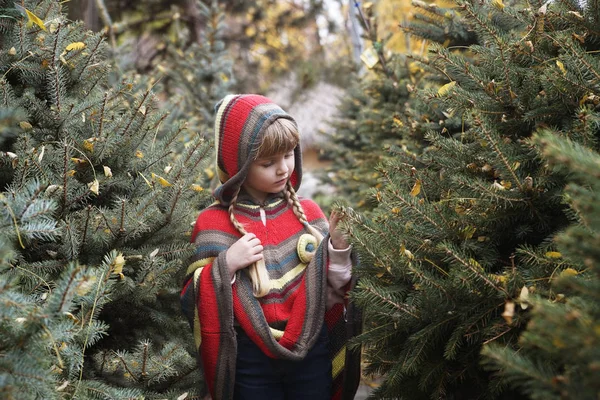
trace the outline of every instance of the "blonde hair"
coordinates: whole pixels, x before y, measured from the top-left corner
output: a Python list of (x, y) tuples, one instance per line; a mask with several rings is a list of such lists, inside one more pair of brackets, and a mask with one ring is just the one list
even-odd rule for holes
[[(266, 128), (262, 141), (258, 149), (256, 159), (270, 157), (277, 154), (286, 153), (296, 148), (299, 143), (299, 134), (296, 126), (292, 121), (283, 118), (279, 118)], [(292, 184), (290, 180), (288, 180), (284, 191), (284, 195), (289, 205), (300, 222), (302, 223), (306, 230), (316, 238), (318, 243), (322, 242), (323, 236), (317, 229), (310, 225)], [(269, 293), (270, 289), (270, 280), (264, 259), (262, 259), (251, 265), (248, 269), (252, 283), (255, 297), (262, 297)], [(228, 210), (230, 220), (240, 234), (245, 235), (247, 232), (243, 225), (238, 221), (234, 214), (234, 210), (241, 187), (240, 186), (231, 201)]]
[(295, 124), (290, 119), (279, 118), (272, 122), (266, 129), (261, 142), (258, 148), (256, 159), (267, 158), (279, 154), (286, 153), (296, 148), (300, 142), (299, 133)]

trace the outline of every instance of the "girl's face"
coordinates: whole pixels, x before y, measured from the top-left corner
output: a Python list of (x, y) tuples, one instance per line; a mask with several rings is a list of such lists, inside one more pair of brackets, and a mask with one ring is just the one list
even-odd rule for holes
[(243, 185), (244, 189), (256, 200), (260, 202), (264, 202), (269, 194), (279, 193), (284, 189), (286, 184), (295, 168), (295, 163), (294, 150), (264, 158), (257, 159), (251, 165), (247, 176)]

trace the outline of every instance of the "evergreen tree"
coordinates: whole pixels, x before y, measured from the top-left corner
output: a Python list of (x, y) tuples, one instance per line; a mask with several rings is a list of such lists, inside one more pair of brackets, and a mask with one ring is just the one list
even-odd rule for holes
[(378, 37), (375, 16), (371, 13), (364, 14), (361, 10), (361, 15), (368, 48), (362, 56), (370, 69), (362, 73), (354, 73), (338, 110), (340, 116), (331, 122), (332, 130), (326, 134), (327, 138), (323, 152), (323, 158), (332, 160), (332, 166), (321, 175), (321, 181), (335, 186), (337, 195), (342, 196), (359, 209), (370, 209), (373, 205), (369, 200), (368, 191), (379, 183), (380, 174), (374, 168), (389, 156), (389, 150), (393, 148), (402, 148), (411, 153), (420, 153), (425, 144), (423, 140), (423, 130), (410, 130), (410, 104), (413, 98), (412, 93), (426, 82), (423, 78), (423, 69), (404, 55), (388, 51), (386, 47), (386, 41)]
[(569, 184), (566, 189), (565, 199), (577, 215), (578, 223), (557, 237), (557, 244), (560, 251), (556, 256), (564, 259), (565, 266), (572, 265), (550, 278), (553, 284), (552, 289), (556, 295), (549, 299), (543, 296), (532, 296), (529, 301), (532, 305), (532, 317), (518, 343), (523, 348), (518, 352), (492, 344), (483, 350), (484, 360), (492, 369), (501, 371), (500, 378), (520, 388), (534, 400), (567, 399), (597, 399), (600, 395), (600, 383), (597, 378), (600, 364), (600, 235), (600, 154), (568, 140), (557, 132), (548, 132), (537, 137), (535, 142), (542, 146), (542, 152), (554, 169), (568, 177)]
[(561, 200), (567, 177), (550, 169), (531, 140), (532, 133), (547, 127), (581, 145), (598, 151), (598, 110), (600, 63), (598, 59), (600, 4), (595, 0), (580, 4), (571, 2), (495, 2), (460, 1), (458, 10), (477, 37), (477, 44), (470, 45), (467, 54), (434, 44), (423, 66), (444, 76), (447, 83), (438, 89), (426, 88), (417, 96), (427, 107), (461, 121), (460, 130), (429, 130), (430, 147), (416, 158), (401, 149), (393, 149), (392, 158), (379, 167), (381, 187), (371, 190), (378, 207), (367, 217), (347, 210), (346, 230), (361, 257), (359, 288), (352, 294), (366, 312), (366, 323), (362, 341), (369, 372), (384, 373), (384, 382), (375, 392), (374, 397), (468, 399), (523, 398), (527, 395), (518, 388), (508, 388), (505, 381), (481, 366), (481, 348), (492, 343), (516, 352), (520, 349), (518, 339), (530, 318), (529, 293), (551, 301), (561, 301), (548, 282), (568, 268), (551, 239), (574, 221), (575, 215)]
[(160, 110), (150, 88), (138, 95), (135, 81), (109, 84), (105, 42), (100, 35), (84, 31), (82, 24), (67, 21), (60, 8), (60, 2), (52, 0), (32, 0), (17, 3), (2, 1), (0, 60), (1, 84), (0, 116), (4, 117), (0, 170), (0, 187), (3, 204), (0, 237), (14, 250), (3, 255), (0, 271), (0, 303), (2, 307), (0, 350), (0, 392), (3, 398), (27, 399), (44, 398), (173, 398), (202, 389), (196, 365), (193, 338), (180, 310), (178, 296), (183, 273), (181, 261), (191, 254), (189, 235), (199, 201), (207, 200), (197, 179), (206, 162), (210, 162), (208, 140), (190, 135), (184, 152), (175, 158), (178, 140), (185, 132), (185, 126)]
[(189, 130), (201, 132), (206, 136), (211, 136), (205, 131), (214, 124), (214, 107), (217, 102), (230, 93), (236, 82), (233, 73), (233, 63), (223, 40), (223, 35), (226, 28), (224, 11), (217, 1), (213, 0), (210, 6), (198, 1), (198, 7), (201, 18), (205, 23), (200, 42), (188, 43), (189, 31), (183, 31), (178, 34), (179, 40), (168, 49), (168, 55), (163, 62), (157, 66), (155, 76), (161, 76), (161, 93), (175, 105), (173, 112), (185, 119)]

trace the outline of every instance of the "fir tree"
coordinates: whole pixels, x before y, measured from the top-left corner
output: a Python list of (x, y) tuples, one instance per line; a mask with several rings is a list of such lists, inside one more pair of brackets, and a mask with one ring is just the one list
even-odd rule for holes
[(528, 302), (533, 307), (531, 319), (519, 342), (522, 349), (518, 352), (492, 344), (483, 349), (484, 360), (491, 369), (500, 371), (499, 377), (510, 384), (517, 386), (534, 400), (551, 399), (596, 399), (600, 394), (600, 383), (597, 378), (600, 365), (600, 241), (600, 154), (560, 136), (559, 132), (546, 132), (535, 139), (549, 163), (557, 172), (567, 176), (569, 183), (565, 192), (565, 198), (577, 216), (578, 223), (557, 237), (558, 252), (555, 256), (564, 259), (565, 267), (562, 272), (550, 277), (554, 294), (551, 298), (532, 295)]
[(157, 66), (155, 76), (161, 76), (162, 93), (175, 105), (173, 111), (186, 120), (190, 131), (199, 131), (208, 136), (204, 131), (214, 123), (214, 107), (217, 102), (230, 92), (236, 82), (232, 72), (233, 67), (231, 58), (223, 40), (223, 33), (226, 28), (224, 11), (217, 1), (213, 0), (209, 6), (201, 2), (197, 3), (201, 18), (205, 24), (200, 41), (188, 44), (190, 32), (186, 30), (178, 33), (178, 41), (168, 48), (168, 53), (163, 62)]
[(378, 37), (375, 16), (369, 13), (365, 14), (361, 12), (361, 21), (365, 30), (365, 37), (369, 49), (364, 52), (365, 60), (370, 69), (362, 73), (354, 72), (341, 104), (338, 108), (339, 117), (331, 122), (332, 129), (330, 133), (326, 133), (327, 139), (323, 153), (323, 158), (332, 160), (332, 166), (321, 175), (321, 180), (337, 187), (336, 195), (342, 196), (359, 209), (369, 209), (374, 205), (368, 201), (368, 191), (379, 183), (380, 174), (375, 171), (375, 167), (388, 157), (388, 153), (391, 148), (402, 148), (411, 153), (420, 153), (424, 145), (423, 136), (424, 131), (410, 131), (410, 117), (409, 104), (412, 100), (412, 93), (426, 82), (423, 78), (423, 69), (404, 55), (388, 51), (385, 46), (386, 41)]
[(150, 87), (140, 94), (135, 91), (136, 83), (125, 81), (109, 85), (105, 43), (101, 35), (83, 31), (81, 23), (67, 22), (56, 0), (2, 2), (0, 69), (2, 73), (0, 111), (14, 117), (4, 124), (0, 168), (2, 198), (7, 207), (2, 209), (2, 238), (14, 250), (3, 256), (0, 272), (3, 335), (0, 341), (0, 393), (7, 399), (167, 397), (171, 398), (201, 390), (192, 335), (180, 312), (178, 295), (183, 274), (181, 261), (190, 255), (189, 233), (204, 189), (198, 184), (199, 174), (209, 160), (210, 148), (204, 138), (188, 135), (184, 152), (175, 158), (177, 140), (185, 133), (185, 126), (160, 110)]
[(429, 107), (461, 120), (460, 130), (431, 130), (427, 137), (432, 145), (418, 157), (396, 148), (391, 159), (378, 167), (382, 186), (371, 192), (378, 205), (369, 218), (347, 211), (346, 230), (361, 256), (359, 288), (353, 294), (366, 313), (365, 333), (361, 336), (369, 371), (385, 374), (383, 383), (375, 392), (374, 397), (467, 399), (526, 398), (518, 388), (507, 388), (506, 381), (481, 367), (481, 348), (492, 343), (516, 352), (520, 349), (518, 339), (530, 318), (529, 293), (551, 301), (561, 301), (548, 282), (567, 268), (551, 238), (574, 222), (575, 216), (562, 201), (566, 177), (548, 167), (531, 137), (534, 132), (551, 126), (556, 134), (598, 151), (598, 106), (600, 67), (597, 52), (600, 41), (596, 27), (600, 21), (598, 1), (537, 3), (494, 1), (491, 5), (470, 1), (460, 2), (458, 10), (477, 37), (477, 44), (469, 46), (469, 54), (458, 53), (441, 45), (434, 45), (422, 65), (446, 78), (446, 84), (438, 89), (420, 90), (419, 100)]

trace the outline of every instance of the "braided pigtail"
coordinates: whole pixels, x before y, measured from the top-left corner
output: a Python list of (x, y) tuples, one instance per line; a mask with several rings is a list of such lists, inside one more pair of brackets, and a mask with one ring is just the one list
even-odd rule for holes
[(286, 189), (284, 192), (284, 194), (288, 203), (292, 208), (294, 213), (310, 234), (311, 234), (316, 238), (317, 242), (317, 247), (319, 243), (320, 244), (324, 237), (319, 230), (309, 224), (308, 220), (295, 191), (290, 180), (288, 180), (286, 185)]
[[(264, 297), (270, 290), (270, 278), (267, 271), (266, 265), (263, 258), (249, 266), (248, 270), (253, 286), (253, 293), (255, 297)], [(235, 205), (241, 188), (240, 186), (232, 198), (228, 210), (230, 220), (236, 229), (244, 236), (247, 232), (241, 223), (237, 219), (234, 214)]]

